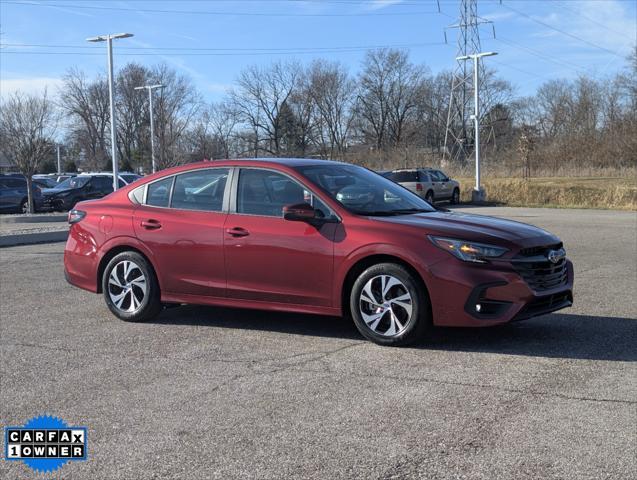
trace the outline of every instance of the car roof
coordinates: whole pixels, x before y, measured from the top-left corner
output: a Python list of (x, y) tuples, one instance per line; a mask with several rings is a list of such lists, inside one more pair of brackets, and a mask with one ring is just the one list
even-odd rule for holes
[(215, 160), (205, 160), (186, 164), (162, 170), (143, 178), (147, 179), (151, 178), (155, 179), (168, 174), (174, 174), (179, 172), (193, 170), (203, 168), (226, 167), (237, 167), (244, 166), (256, 167), (261, 166), (265, 167), (275, 165), (288, 167), (290, 168), (304, 166), (314, 166), (329, 165), (336, 166), (353, 165), (343, 162), (318, 159), (294, 158), (276, 158), (267, 157), (263, 158), (248, 158)]
[(433, 168), (427, 167), (420, 167), (416, 168), (407, 168), (395, 169), (391, 171), (392, 173), (397, 172), (414, 172), (418, 171), (423, 170), (429, 171), (427, 170), (433, 170)]

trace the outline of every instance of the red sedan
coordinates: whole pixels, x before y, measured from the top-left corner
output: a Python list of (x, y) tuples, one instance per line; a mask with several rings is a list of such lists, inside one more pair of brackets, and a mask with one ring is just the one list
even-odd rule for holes
[(432, 325), (457, 326), (485, 326), (525, 319), (572, 305), (573, 268), (558, 237), (536, 227), (507, 220), (437, 210), (414, 193), (365, 168), (337, 162), (300, 159), (261, 159), (203, 162), (166, 170), (145, 178), (99, 200), (81, 202), (68, 214), (71, 226), (64, 257), (66, 279), (73, 285), (104, 295), (107, 306), (120, 320), (145, 321), (159, 314), (165, 304), (185, 303), (350, 316), (363, 336), (377, 343), (388, 345), (407, 344), (421, 339)]

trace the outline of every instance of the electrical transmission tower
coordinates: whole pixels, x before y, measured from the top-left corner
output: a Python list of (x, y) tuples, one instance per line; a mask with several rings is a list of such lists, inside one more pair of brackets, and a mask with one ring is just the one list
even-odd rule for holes
[[(443, 151), (443, 160), (464, 164), (471, 155), (475, 148), (474, 141), (474, 132), (472, 126), (474, 85), (473, 78), (473, 62), (466, 62), (466, 56), (481, 53), (481, 46), (479, 28), (481, 24), (493, 23), (479, 17), (477, 13), (477, 0), (461, 0), (460, 7), (460, 16), (457, 23), (451, 25), (447, 28), (458, 29), (456, 63), (453, 74), (445, 136), (445, 147)], [(486, 79), (482, 62), (478, 60), (479, 76), (480, 80), (478, 86), (479, 96), (488, 102), (489, 96), (486, 87)]]

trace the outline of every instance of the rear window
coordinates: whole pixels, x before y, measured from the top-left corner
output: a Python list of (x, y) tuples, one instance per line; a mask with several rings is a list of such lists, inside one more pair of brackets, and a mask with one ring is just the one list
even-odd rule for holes
[(393, 172), (387, 177), (391, 180), (397, 183), (412, 182), (418, 182), (418, 172), (414, 171), (399, 171), (397, 172)]

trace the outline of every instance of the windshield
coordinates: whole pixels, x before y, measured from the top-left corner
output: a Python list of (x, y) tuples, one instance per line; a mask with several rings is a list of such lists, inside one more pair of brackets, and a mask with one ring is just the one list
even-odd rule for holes
[(80, 188), (87, 184), (91, 177), (88, 176), (84, 177), (79, 176), (77, 177), (72, 177), (58, 184), (56, 188), (61, 189), (65, 189)]
[(312, 166), (296, 167), (298, 171), (322, 188), (326, 193), (354, 214), (374, 216), (389, 215), (397, 215), (436, 211), (426, 201), (410, 191), (376, 173), (361, 167), (352, 165), (318, 165)]

